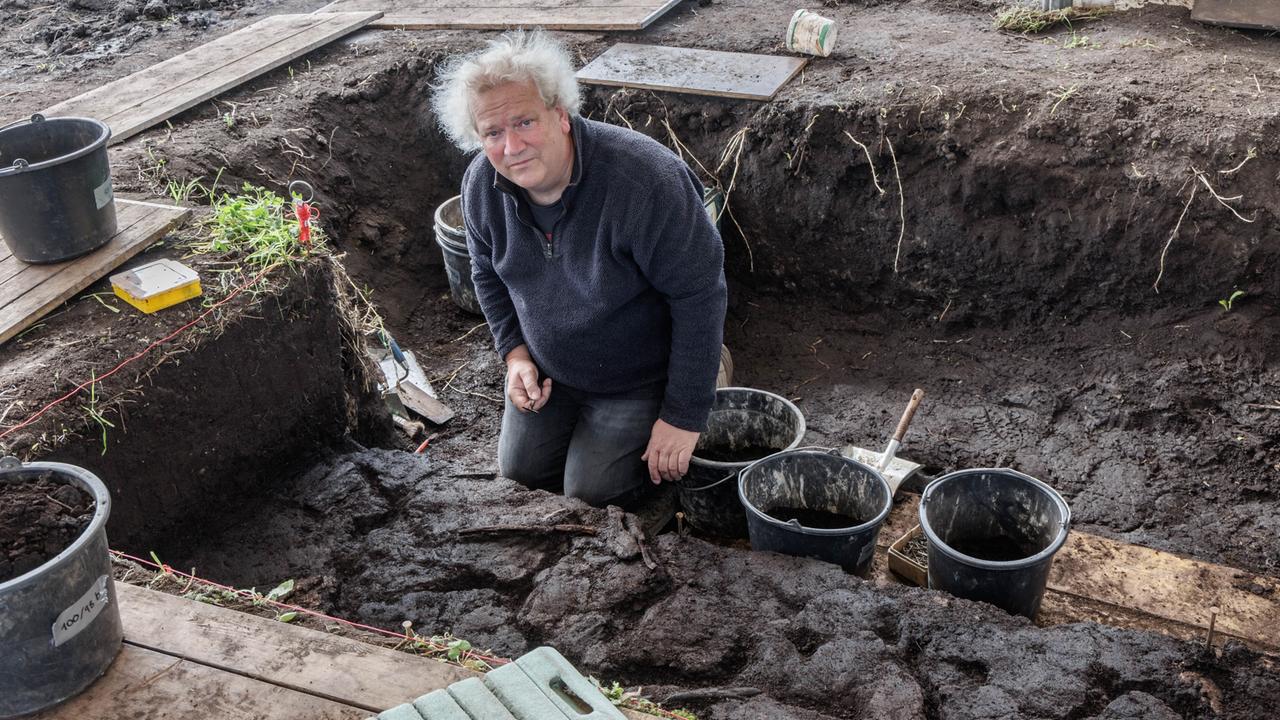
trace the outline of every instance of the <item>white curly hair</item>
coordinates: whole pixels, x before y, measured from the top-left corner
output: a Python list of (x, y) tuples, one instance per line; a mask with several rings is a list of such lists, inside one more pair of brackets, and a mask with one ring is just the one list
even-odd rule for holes
[(481, 148), (481, 139), (476, 129), (471, 105), (475, 94), (509, 83), (533, 82), (546, 106), (563, 108), (571, 116), (577, 115), (580, 107), (580, 93), (571, 58), (566, 48), (543, 30), (506, 32), (492, 41), (483, 49), (451, 59), (443, 67), (433, 88), (431, 104), (439, 124), (456, 145), (466, 153)]

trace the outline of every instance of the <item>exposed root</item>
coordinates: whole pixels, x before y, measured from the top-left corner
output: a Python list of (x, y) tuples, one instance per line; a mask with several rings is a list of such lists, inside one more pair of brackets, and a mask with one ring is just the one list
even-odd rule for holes
[(873, 183), (880, 195), (886, 194), (884, 188), (879, 184), (875, 165), (867, 146), (852, 136), (847, 130), (843, 133), (855, 144), (863, 150), (868, 162)]
[(1218, 203), (1230, 210), (1235, 217), (1245, 223), (1252, 223), (1256, 221), (1256, 217), (1252, 219), (1245, 218), (1229, 203), (1241, 201), (1244, 195), (1239, 195), (1231, 197), (1223, 197), (1216, 191), (1208, 181), (1205, 173), (1193, 167), (1192, 170), (1199, 180), (1203, 184)]
[(1198, 186), (1192, 184), (1192, 190), (1183, 209), (1181, 214), (1162, 251), (1159, 260), (1159, 272), (1153, 284), (1153, 289), (1159, 294), (1159, 285), (1165, 270), (1165, 262), (1168, 250), (1178, 233), (1187, 213), (1198, 190)]
[(732, 157), (733, 168), (728, 185), (724, 190), (724, 207), (731, 217), (741, 236), (748, 253), (749, 271), (754, 273), (754, 261), (752, 248), (746, 236), (732, 211), (730, 204), (730, 197), (736, 185), (736, 179), (740, 165), (740, 157), (744, 147), (746, 135), (749, 131), (750, 127), (743, 127), (731, 137), (722, 154), (721, 160), (716, 172), (716, 177)]
[(900, 200), (900, 233), (897, 243), (893, 267), (894, 275), (898, 274), (899, 268), (899, 263), (903, 240), (905, 235), (905, 198), (901, 181), (899, 166), (896, 157), (894, 147), (890, 139), (886, 135), (885, 139), (893, 162), (894, 171)]

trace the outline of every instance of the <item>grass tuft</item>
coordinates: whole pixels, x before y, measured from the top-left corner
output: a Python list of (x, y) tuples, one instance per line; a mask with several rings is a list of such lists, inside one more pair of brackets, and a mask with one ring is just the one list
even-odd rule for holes
[(1067, 8), (1056, 10), (1043, 10), (1020, 6), (1011, 6), (1000, 11), (995, 17), (995, 27), (1002, 31), (1018, 34), (1033, 34), (1040, 33), (1061, 25), (1072, 26), (1072, 23), (1096, 20), (1108, 13), (1102, 8), (1090, 9)]

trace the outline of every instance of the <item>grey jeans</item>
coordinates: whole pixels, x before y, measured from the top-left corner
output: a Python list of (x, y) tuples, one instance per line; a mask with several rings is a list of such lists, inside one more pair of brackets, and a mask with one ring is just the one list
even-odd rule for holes
[(553, 385), (548, 403), (536, 413), (521, 413), (507, 398), (499, 441), (499, 466), (502, 475), (533, 488), (557, 490), (563, 487), (564, 494), (599, 507), (628, 499), (648, 481), (647, 466), (640, 461), (660, 411), (664, 387), (662, 383), (639, 390), (615, 395), (594, 394), (563, 385)]

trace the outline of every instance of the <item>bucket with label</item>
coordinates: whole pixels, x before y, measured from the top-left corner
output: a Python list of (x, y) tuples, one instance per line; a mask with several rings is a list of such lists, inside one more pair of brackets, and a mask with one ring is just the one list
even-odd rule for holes
[[(0, 541), (9, 551), (0, 561), (0, 718), (18, 717), (54, 705), (78, 694), (105, 672), (122, 646), (122, 627), (112, 575), (105, 528), (111, 506), (107, 489), (97, 477), (78, 466), (49, 462), (21, 463), (12, 457), (0, 460), (0, 493), (5, 497), (0, 515)], [(56, 549), (58, 539), (49, 528), (68, 527), (84, 516), (90, 518), (82, 530), (61, 550)], [(30, 534), (38, 529), (48, 534), (36, 539)]]
[(799, 52), (827, 58), (831, 53), (837, 38), (837, 29), (833, 20), (801, 8), (792, 17), (788, 26), (785, 41), (786, 48), (793, 52)]
[(106, 145), (111, 133), (107, 125), (95, 119), (70, 117), (46, 118), (36, 113), (31, 118), (0, 127), (0, 237), (18, 260), (29, 263), (57, 263), (83, 255), (105, 245), (118, 230)]

